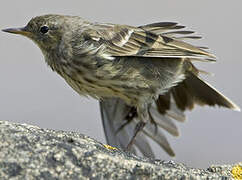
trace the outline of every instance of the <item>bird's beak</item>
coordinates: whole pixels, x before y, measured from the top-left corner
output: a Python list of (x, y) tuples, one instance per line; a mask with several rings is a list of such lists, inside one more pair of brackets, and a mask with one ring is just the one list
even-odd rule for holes
[(32, 34), (28, 31), (27, 31), (25, 27), (21, 28), (12, 28), (4, 29), (1, 31), (15, 34), (17, 34), (23, 35), (28, 37)]

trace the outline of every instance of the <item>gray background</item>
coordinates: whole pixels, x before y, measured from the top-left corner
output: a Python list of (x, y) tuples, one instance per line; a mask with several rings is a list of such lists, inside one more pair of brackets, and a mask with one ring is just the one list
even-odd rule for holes
[[(47, 0), (35, 1), (30, 0), (12, 1), (1, 0), (0, 11), (0, 28), (24, 26), (33, 16), (49, 13), (56, 13), (74, 15), (78, 15), (93, 21), (138, 25), (162, 21), (173, 21), (178, 22), (197, 32), (205, 38), (196, 44), (209, 46), (219, 59), (216, 64), (198, 64), (200, 68), (217, 74), (213, 77), (205, 77), (209, 82), (233, 100), (242, 107), (242, 94), (241, 72), (242, 62), (241, 55), (242, 41), (241, 2), (237, 0), (228, 1), (214, 0), (202, 0), (198, 1), (190, 0), (167, 0), (157, 1), (125, 0), (115, 1), (111, 0), (95, 1), (78, 1), (74, 0), (62, 1), (51, 1)], [(0, 119), (37, 125), (43, 128), (47, 128), (80, 132), (95, 138), (105, 143), (97, 100), (79, 97), (58, 75), (47, 68), (40, 50), (29, 40), (23, 37), (0, 32)], [(196, 167), (206, 167), (210, 164), (242, 162), (242, 135), (241, 131), (242, 125), (242, 114), (237, 112), (215, 108), (205, 108), (197, 108), (192, 112), (187, 112), (188, 118), (186, 123), (178, 124), (181, 134), (180, 138), (168, 137), (176, 153), (175, 160)], [(156, 153), (160, 159), (170, 159), (163, 151), (156, 147)]]

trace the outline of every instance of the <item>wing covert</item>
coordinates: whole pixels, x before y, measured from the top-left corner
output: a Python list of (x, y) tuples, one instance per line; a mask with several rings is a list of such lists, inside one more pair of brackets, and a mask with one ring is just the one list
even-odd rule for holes
[[(92, 27), (91, 31), (87, 30), (86, 32), (87, 36), (94, 41), (98, 41), (102, 49), (101, 54), (106, 57), (135, 56), (141, 57), (174, 58), (190, 58), (195, 60), (199, 60), (214, 61), (216, 57), (202, 48), (191, 45), (182, 40), (187, 39), (197, 39), (201, 37), (195, 36), (191, 36), (194, 31), (173, 31), (169, 32), (169, 30), (183, 28), (183, 26), (179, 26), (174, 23), (156, 23), (155, 24), (148, 26), (135, 27), (123, 25), (105, 24), (96, 24)], [(167, 27), (163, 29), (163, 31), (156, 29), (162, 29), (161, 27), (156, 27), (157, 24), (160, 25), (167, 25)], [(184, 35), (178, 38), (177, 35)], [(188, 34), (189, 36), (183, 36)]]

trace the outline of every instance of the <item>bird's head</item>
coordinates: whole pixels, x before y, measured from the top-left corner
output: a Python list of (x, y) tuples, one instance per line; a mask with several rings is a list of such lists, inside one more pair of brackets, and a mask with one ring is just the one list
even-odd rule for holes
[(71, 36), (71, 33), (76, 30), (76, 28), (84, 22), (80, 17), (74, 16), (51, 15), (42, 15), (44, 16), (39, 16), (32, 19), (29, 22), (25, 27), (19, 28), (13, 28), (3, 29), (4, 33), (5, 32), (16, 34), (19, 34), (27, 37), (34, 41), (40, 48), (44, 54), (48, 53), (52, 50), (56, 50), (61, 44), (64, 36)]

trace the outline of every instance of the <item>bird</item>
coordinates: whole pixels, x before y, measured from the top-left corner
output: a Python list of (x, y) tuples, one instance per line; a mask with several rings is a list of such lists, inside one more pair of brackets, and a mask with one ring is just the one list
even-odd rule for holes
[(151, 140), (158, 144), (163, 150), (171, 156), (175, 154), (166, 137), (164, 131), (174, 136), (178, 136), (179, 132), (175, 122), (184, 122), (186, 118), (185, 111), (191, 110), (197, 105), (202, 106), (206, 105), (223, 107), (239, 111), (239, 107), (229, 99), (201, 78), (201, 74), (208, 73), (194, 66), (194, 62), (216, 62), (216, 56), (209, 52), (206, 47), (199, 47), (187, 42), (187, 40), (200, 39), (200, 36), (193, 35), (193, 31), (184, 30), (185, 27), (174, 22), (160, 22), (137, 26), (107, 23), (90, 22), (78, 16), (71, 16), (52, 14), (48, 14), (32, 18), (25, 27), (3, 29), (4, 32), (19, 34), (31, 39), (41, 50), (48, 66), (57, 73), (81, 96), (93, 97), (99, 101), (103, 126), (107, 143), (112, 146), (151, 158), (156, 157), (150, 144)]

